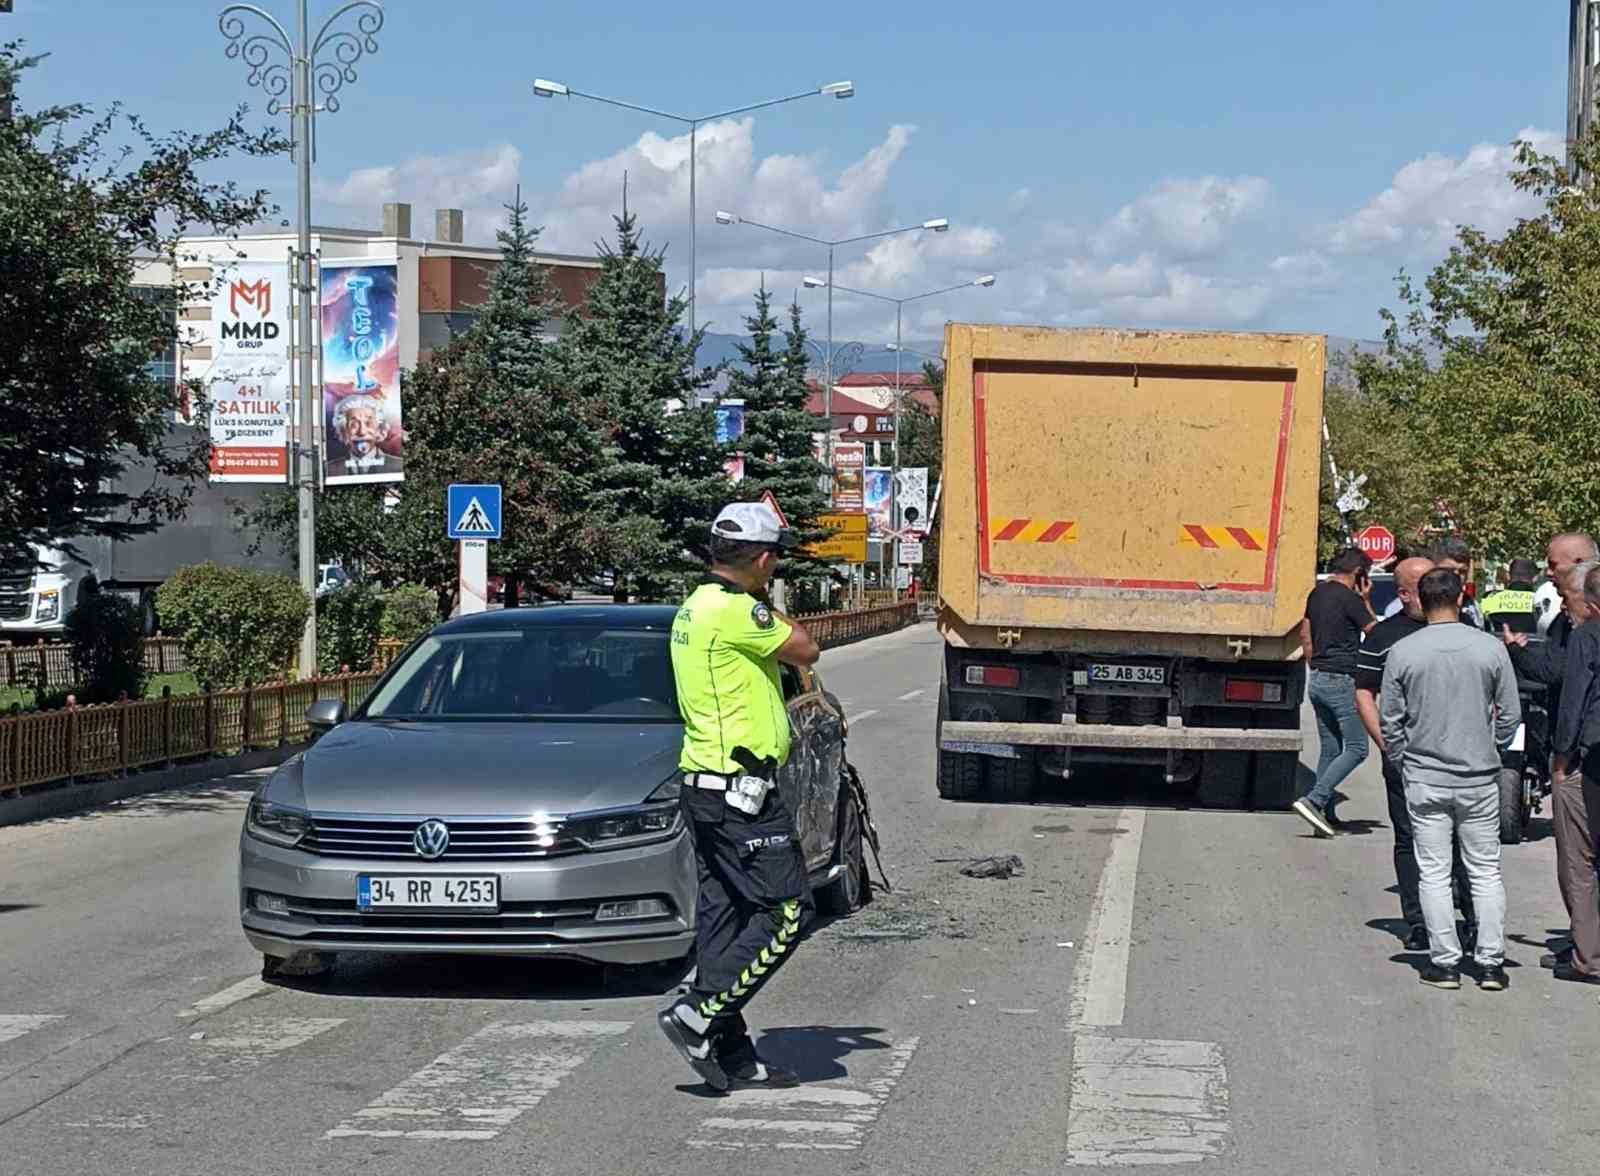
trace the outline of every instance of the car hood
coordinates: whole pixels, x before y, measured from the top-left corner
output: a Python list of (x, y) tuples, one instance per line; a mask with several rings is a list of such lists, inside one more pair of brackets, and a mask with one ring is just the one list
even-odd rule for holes
[(269, 789), (270, 798), (318, 812), (434, 816), (501, 816), (542, 811), (561, 814), (637, 804), (676, 772), (683, 731), (677, 723), (355, 722), (340, 725), (312, 745)]

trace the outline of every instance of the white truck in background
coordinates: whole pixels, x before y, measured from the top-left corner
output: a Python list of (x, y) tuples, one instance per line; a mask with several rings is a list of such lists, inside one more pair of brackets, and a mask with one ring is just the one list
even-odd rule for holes
[[(159, 630), (155, 591), (178, 568), (206, 562), (288, 572), (294, 564), (270, 535), (263, 540), (258, 529), (241, 525), (240, 508), (248, 511), (259, 505), (271, 486), (234, 483), (221, 484), (196, 480), (185, 516), (149, 532), (119, 542), (83, 535), (54, 546), (34, 548), (35, 565), (0, 567), (0, 640), (18, 643), (62, 639), (66, 618), (86, 591), (109, 590), (124, 596), (139, 607), (147, 636)], [(120, 480), (130, 494), (149, 488), (153, 476), (148, 469), (131, 463)], [(259, 542), (260, 551), (252, 555), (251, 547)]]

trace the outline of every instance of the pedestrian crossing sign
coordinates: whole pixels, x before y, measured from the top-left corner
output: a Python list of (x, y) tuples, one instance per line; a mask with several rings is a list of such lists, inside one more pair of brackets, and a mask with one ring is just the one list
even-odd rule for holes
[(447, 492), (447, 538), (454, 540), (498, 540), (502, 538), (502, 487), (497, 484), (449, 484)]

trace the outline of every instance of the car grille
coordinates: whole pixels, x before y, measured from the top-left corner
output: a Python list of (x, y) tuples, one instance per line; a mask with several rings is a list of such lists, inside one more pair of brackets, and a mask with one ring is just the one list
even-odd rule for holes
[(33, 579), (31, 575), (0, 574), (0, 621), (19, 621), (28, 619), (30, 611)]
[[(447, 862), (538, 859), (582, 851), (586, 847), (575, 837), (569, 835), (558, 819), (540, 823), (529, 819), (446, 820), (450, 835), (447, 850), (433, 861)], [(326, 857), (419, 859), (412, 841), (420, 819), (348, 818), (311, 817), (311, 829), (297, 848)], [(548, 846), (539, 844), (545, 837), (554, 842)]]

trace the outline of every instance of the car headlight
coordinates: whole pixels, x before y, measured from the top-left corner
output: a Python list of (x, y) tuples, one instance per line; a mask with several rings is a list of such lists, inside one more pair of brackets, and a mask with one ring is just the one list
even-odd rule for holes
[(37, 622), (48, 622), (57, 620), (60, 615), (60, 591), (56, 589), (42, 589), (38, 591), (35, 618)]
[(565, 824), (564, 834), (575, 838), (592, 848), (613, 848), (621, 845), (659, 840), (675, 834), (681, 827), (680, 811), (676, 802), (650, 804), (572, 819)]
[(246, 824), (247, 832), (261, 840), (283, 847), (292, 847), (298, 844), (310, 830), (310, 823), (305, 813), (299, 810), (253, 798), (249, 807)]

